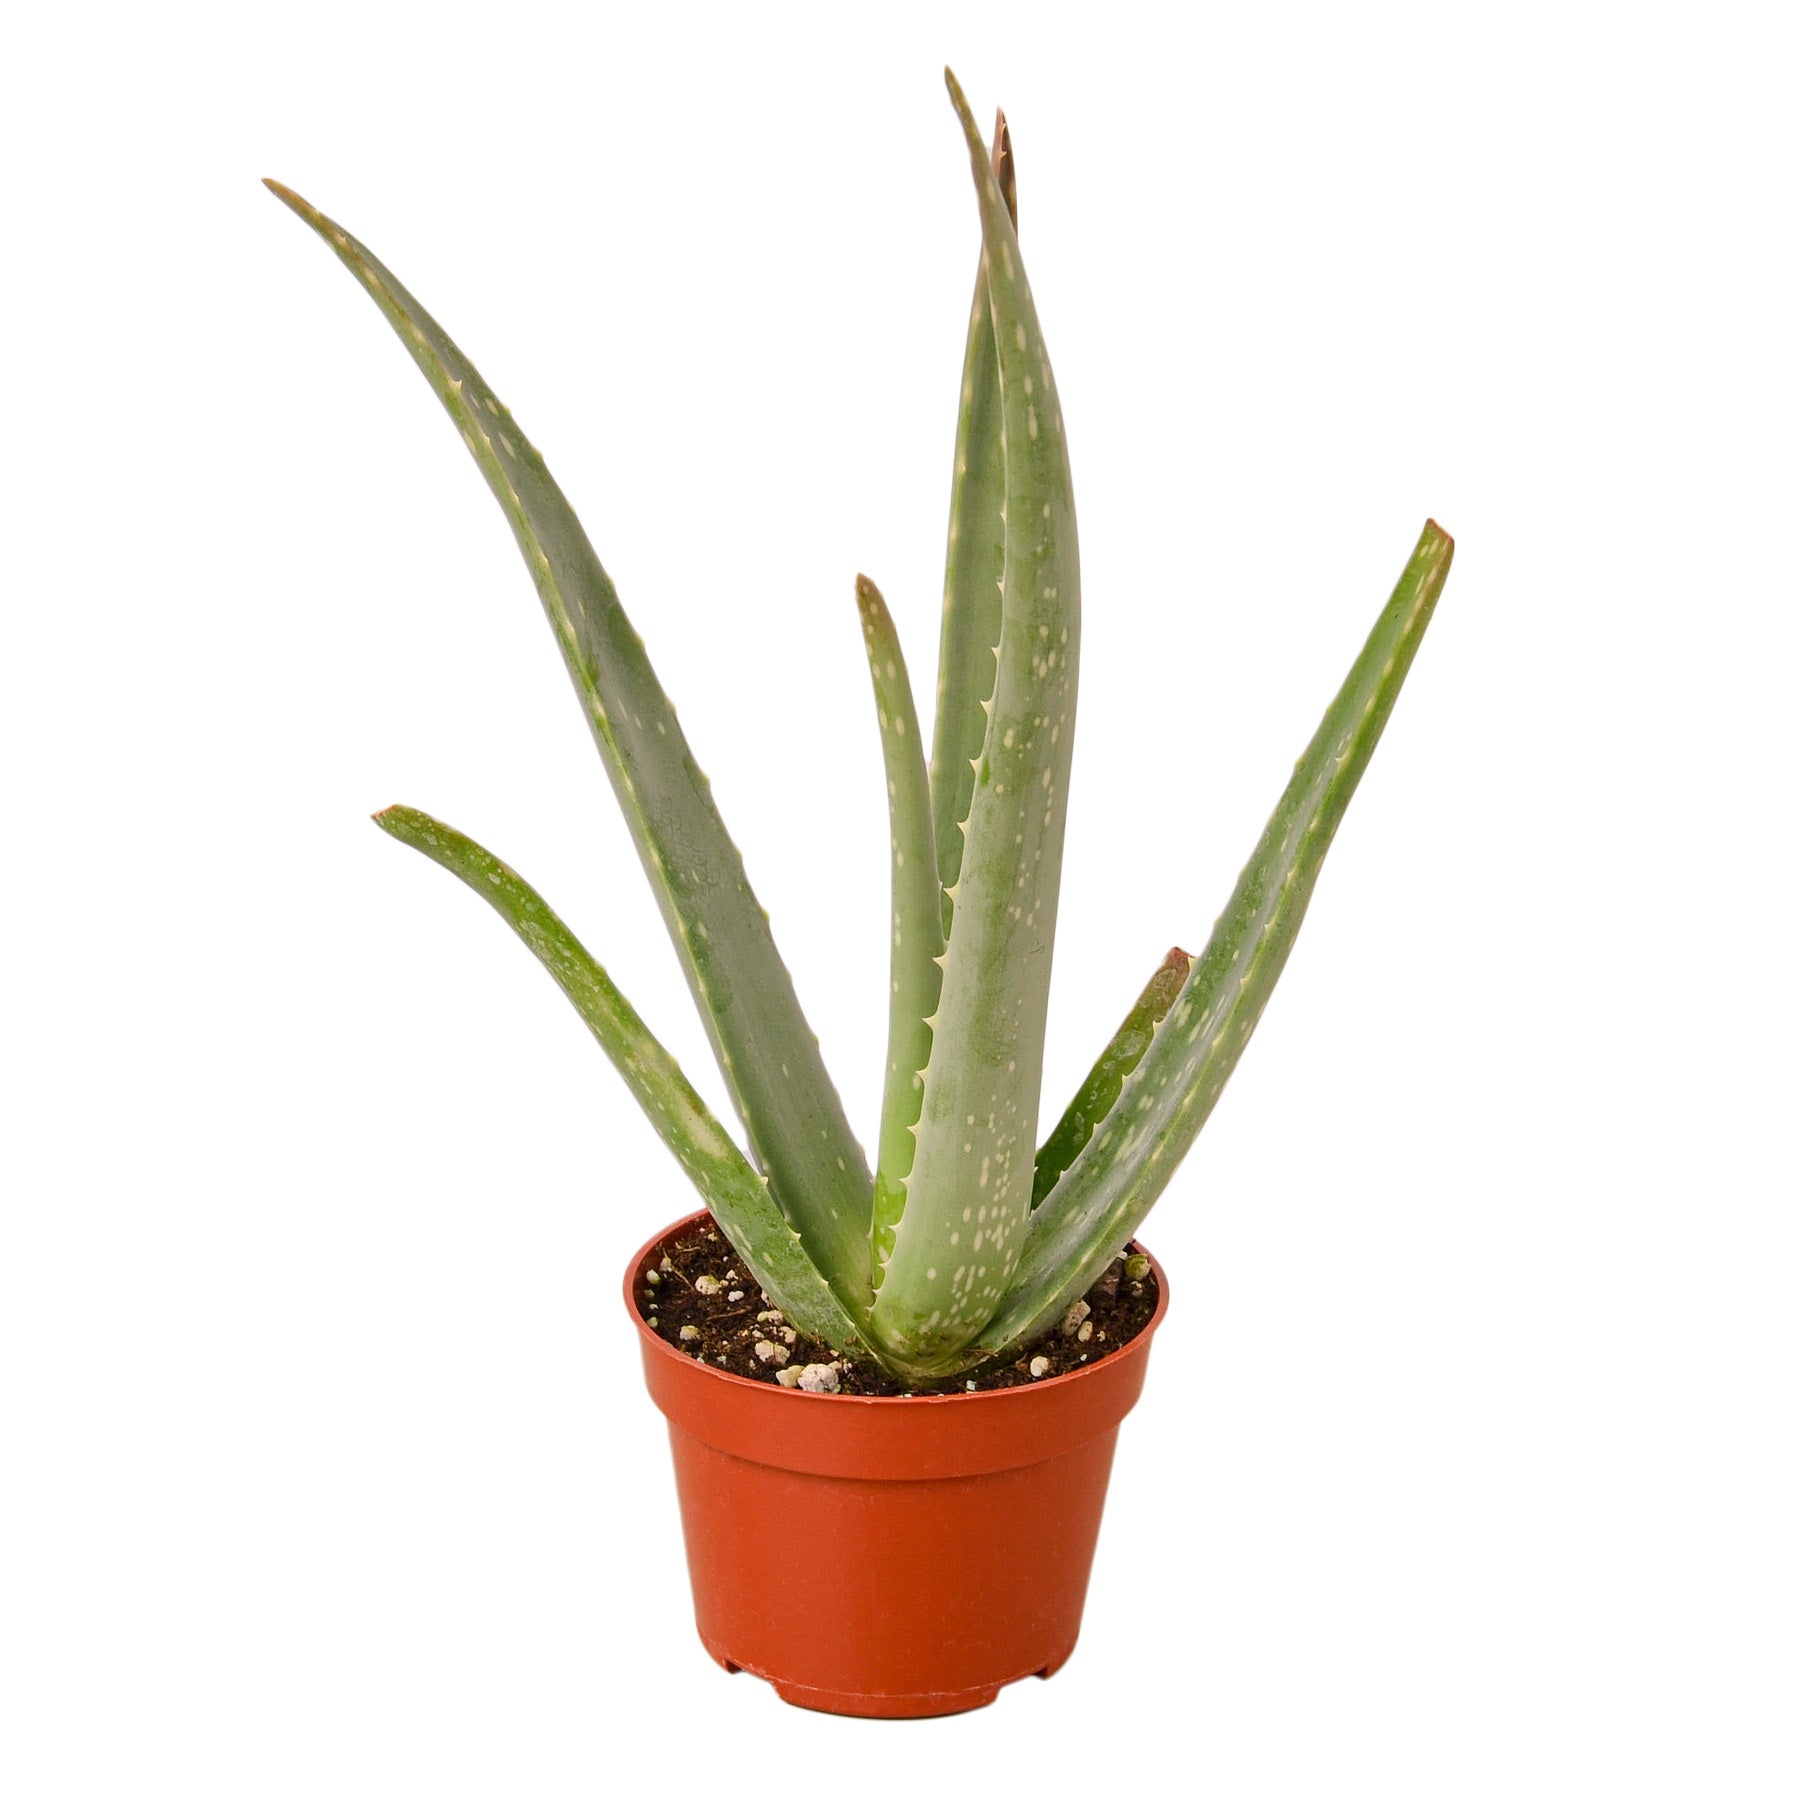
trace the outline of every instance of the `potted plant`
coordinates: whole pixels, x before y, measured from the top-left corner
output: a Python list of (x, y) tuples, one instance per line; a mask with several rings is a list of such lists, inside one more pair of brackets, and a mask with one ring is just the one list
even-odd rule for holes
[(768, 1676), (786, 1699), (834, 1711), (893, 1716), (957, 1711), (989, 1701), (1004, 1682), (1056, 1669), (1073, 1648), (1118, 1424), (1137, 1397), (1168, 1290), (1132, 1237), (1216, 1102), (1282, 970), (1332, 836), (1380, 735), (1450, 568), (1452, 541), (1431, 522), (1295, 771), (1202, 954), (1169, 953), (1040, 1147), (1039, 1091), (1074, 721), (1080, 630), (1076, 532), (1061, 409), (1018, 246), (1011, 147), (1003, 117), (985, 147), (954, 77), (946, 77), (969, 146), (983, 233), (958, 425), (937, 703), (929, 763), (901, 649), (879, 592), (859, 577), (856, 592), (884, 750), (892, 841), (890, 999), (885, 1093), (873, 1168), (851, 1130), (761, 911), (664, 692), (578, 522), (528, 439), (449, 337), (363, 245), (287, 189), (269, 184), (336, 252), (385, 314), (451, 415), (517, 536), (662, 910), (749, 1144), (741, 1151), (603, 969), (520, 876), (473, 841), (409, 807), (379, 813), (377, 823), (457, 875), (502, 914), (572, 1000), (709, 1209), (657, 1234), (631, 1262), (624, 1284), (652, 1396), (668, 1416), (701, 1636), (718, 1661)]

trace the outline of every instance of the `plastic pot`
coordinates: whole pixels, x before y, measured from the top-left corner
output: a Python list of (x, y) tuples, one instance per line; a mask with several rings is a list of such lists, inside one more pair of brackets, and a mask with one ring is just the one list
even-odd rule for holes
[(695, 1214), (660, 1233), (634, 1257), (625, 1281), (625, 1303), (639, 1333), (648, 1390), (668, 1423), (699, 1637), (716, 1662), (765, 1677), (788, 1703), (866, 1717), (918, 1717), (983, 1707), (1010, 1681), (1053, 1674), (1074, 1651), (1119, 1424), (1141, 1393), (1152, 1338), (1167, 1309), (1168, 1288), (1159, 1264), (1156, 1314), (1127, 1346), (1080, 1370), (1008, 1390), (903, 1399), (811, 1394), (733, 1375), (676, 1350), (643, 1322), (635, 1300), (666, 1246), (706, 1215)]

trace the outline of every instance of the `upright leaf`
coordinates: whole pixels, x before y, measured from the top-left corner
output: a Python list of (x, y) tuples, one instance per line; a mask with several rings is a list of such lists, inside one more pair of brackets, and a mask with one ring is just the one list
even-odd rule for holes
[(891, 617), (875, 584), (858, 576), (857, 595), (882, 741), (890, 814), (891, 915), (889, 1037), (875, 1189), (872, 1281), (878, 1287), (895, 1226), (903, 1211), (923, 1083), (919, 1073), (930, 1059), (931, 1032), (926, 1020), (936, 1011), (941, 975), (940, 893), (931, 828), (929, 788), (916, 710), (906, 665)]
[(854, 1349), (862, 1342), (859, 1330), (771, 1198), (766, 1180), (751, 1165), (606, 973), (542, 899), (515, 871), (465, 835), (413, 808), (393, 807), (375, 816), (379, 826), (456, 875), (500, 914), (556, 981), (612, 1061), (666, 1146), (673, 1152), (725, 1232), (768, 1293), (798, 1329), (841, 1348)]
[(967, 141), (981, 208), (985, 267), (1001, 395), (1006, 534), (999, 658), (964, 844), (907, 1200), (870, 1321), (890, 1359), (924, 1370), (938, 1367), (984, 1327), (1010, 1284), (1030, 1210), (1039, 1092), (1074, 718), (1079, 616), (1075, 520), (1060, 406), (1010, 216), (987, 153), (954, 78), (946, 75)]
[[(963, 839), (992, 696), (1001, 625), (1001, 596), (1006, 554), (1004, 424), (984, 251), (977, 274), (963, 367), (948, 536), (931, 767), (931, 787), (938, 873), (948, 891), (943, 900), (943, 930), (952, 930), (955, 887), (963, 859)], [(1011, 141), (1004, 114), (997, 113), (991, 159), (1004, 201), (1016, 231), (1016, 183)]]
[(1111, 1113), (1126, 1079), (1147, 1052), (1156, 1028), (1178, 996), (1192, 961), (1187, 952), (1175, 946), (1166, 955), (1082, 1083), (1057, 1126), (1040, 1147), (1036, 1160), (1032, 1202), (1034, 1209), (1043, 1203), (1071, 1162)]
[(997, 1355), (1036, 1336), (1089, 1287), (1138, 1227), (1201, 1128), (1255, 1028), (1293, 944), (1329, 845), (1391, 711), (1450, 569), (1453, 541), (1429, 521), (1401, 579), (1296, 769), (1204, 950), (1100, 1131), (1080, 1151), (1032, 1219), (1014, 1291), (979, 1343)]
[(543, 603), (752, 1147), (779, 1203), (847, 1300), (866, 1301), (871, 1178), (743, 868), (663, 689), (580, 524), (531, 443), (446, 333), (365, 246), (298, 196), (271, 181), (269, 187), (325, 240), (381, 309), (452, 418), (508, 520)]

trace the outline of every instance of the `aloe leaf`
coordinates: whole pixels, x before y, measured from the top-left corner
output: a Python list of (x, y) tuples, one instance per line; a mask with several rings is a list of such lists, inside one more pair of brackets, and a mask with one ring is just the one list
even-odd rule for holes
[(922, 1082), (918, 1074), (930, 1060), (931, 1032), (925, 1021), (936, 1011), (941, 975), (940, 891), (931, 832), (930, 793), (915, 704), (897, 633), (881, 594), (866, 577), (857, 577), (857, 597), (880, 728), (889, 803), (891, 842), (891, 928), (888, 1050), (874, 1199), (873, 1284), (878, 1287), (895, 1225), (902, 1213), (915, 1147), (912, 1131), (918, 1119)]
[(1331, 841), (1391, 712), (1448, 574), (1453, 542), (1434, 522), (1428, 522), (1404, 573), (1288, 784), (1206, 947), (1100, 1131), (1081, 1149), (1032, 1220), (1014, 1291), (979, 1342), (995, 1355), (1034, 1338), (1088, 1288), (1137, 1229), (1202, 1126), (1245, 1048), (1287, 959)]
[(866, 1300), (871, 1178), (743, 867), (662, 687), (579, 522), (530, 442), (448, 335), (363, 245), (297, 195), (270, 181), (273, 191), (326, 241), (380, 308), (446, 408), (506, 515), (544, 605), (751, 1145), (780, 1205), (848, 1301)]
[(473, 840), (420, 811), (398, 805), (374, 816), (378, 826), (451, 872), (494, 908), (545, 967), (574, 1006), (761, 1285), (797, 1328), (840, 1348), (853, 1349), (862, 1342), (859, 1331), (771, 1197), (765, 1177), (755, 1170), (604, 970), (535, 891), (517, 873)]
[(953, 76), (946, 79), (964, 129), (979, 199), (1004, 432), (1006, 542), (999, 657), (954, 898), (955, 904), (908, 1194), (870, 1322), (889, 1362), (924, 1371), (940, 1366), (985, 1326), (1011, 1282), (1030, 1210), (1039, 1093), (1074, 717), (1079, 620), (1075, 518), (1060, 406), (1010, 216), (985, 147)]
[[(977, 276), (963, 367), (948, 536), (931, 767), (933, 825), (940, 881), (954, 889), (963, 858), (963, 837), (983, 742), (999, 644), (1006, 543), (1004, 431), (997, 360), (984, 254)], [(997, 114), (990, 159), (1016, 231), (1016, 181), (1010, 136), (1003, 112)], [(947, 894), (943, 901), (943, 932), (952, 930), (954, 899)]]
[(1037, 1154), (1032, 1201), (1034, 1209), (1043, 1203), (1063, 1173), (1115, 1107), (1125, 1080), (1147, 1052), (1156, 1028), (1174, 1002), (1186, 978), (1191, 960), (1186, 950), (1172, 947), (1091, 1069), (1053, 1132), (1046, 1139)]

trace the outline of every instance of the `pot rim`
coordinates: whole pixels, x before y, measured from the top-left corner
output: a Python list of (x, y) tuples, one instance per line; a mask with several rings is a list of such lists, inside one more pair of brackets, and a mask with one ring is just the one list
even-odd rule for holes
[[(1062, 1389), (1106, 1372), (1109, 1364), (1147, 1350), (1169, 1307), (1169, 1286), (1164, 1270), (1155, 1255), (1134, 1242), (1132, 1248), (1148, 1257), (1158, 1285), (1157, 1304), (1151, 1316), (1133, 1337), (1106, 1356), (1081, 1367), (1023, 1386), (987, 1390), (889, 1395), (822, 1394), (739, 1375), (685, 1354), (648, 1326), (639, 1309), (635, 1293), (639, 1279), (652, 1257), (672, 1236), (713, 1215), (703, 1207), (665, 1226), (635, 1252), (627, 1265), (621, 1295), (642, 1347), (650, 1348), (679, 1367), (759, 1393), (790, 1396), (798, 1400), (861, 1408), (905, 1408), (1010, 1401), (1017, 1405), (1028, 1396)], [(715, 1218), (712, 1223), (731, 1241)]]

